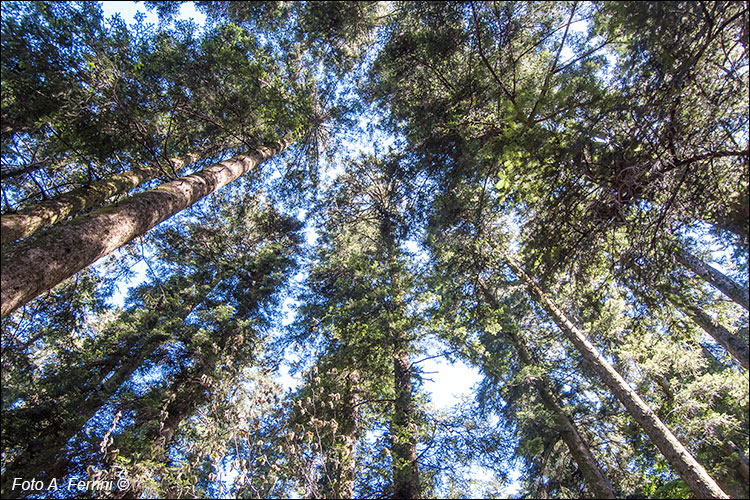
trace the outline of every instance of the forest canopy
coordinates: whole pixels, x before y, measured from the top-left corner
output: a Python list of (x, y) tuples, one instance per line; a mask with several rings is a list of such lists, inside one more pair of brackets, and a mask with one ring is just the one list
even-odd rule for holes
[[(186, 2), (142, 2), (158, 21), (105, 15), (100, 2), (2, 1), (2, 216), (2, 480), (2, 498), (747, 498), (749, 494), (748, 232), (750, 221), (748, 154), (750, 17), (747, 2), (554, 2), (194, 1), (201, 24), (179, 15)], [(456, 380), (466, 394), (445, 408), (434, 403), (430, 366), (469, 366), (480, 382)]]

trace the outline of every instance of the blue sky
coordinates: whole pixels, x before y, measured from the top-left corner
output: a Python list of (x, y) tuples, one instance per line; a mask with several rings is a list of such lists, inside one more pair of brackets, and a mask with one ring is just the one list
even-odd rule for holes
[[(146, 17), (145, 21), (149, 23), (158, 24), (158, 18), (155, 12), (148, 10), (142, 2), (120, 1), (106, 1), (101, 2), (104, 15), (108, 17), (118, 12), (128, 24), (134, 23), (134, 17), (137, 12), (145, 13)], [(202, 13), (196, 11), (192, 2), (187, 2), (182, 4), (180, 14), (176, 17), (179, 19), (188, 19), (192, 18), (198, 25), (203, 25), (206, 18)]]

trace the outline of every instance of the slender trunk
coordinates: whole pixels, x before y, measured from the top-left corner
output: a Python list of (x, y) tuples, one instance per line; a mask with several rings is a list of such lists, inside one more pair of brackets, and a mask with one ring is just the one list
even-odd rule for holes
[[(154, 167), (148, 168), (136, 168), (93, 184), (74, 189), (57, 197), (23, 209), (15, 213), (1, 215), (0, 220), (0, 242), (5, 245), (11, 242), (28, 236), (44, 228), (52, 225), (69, 217), (78, 215), (84, 211), (100, 205), (110, 198), (118, 194), (128, 192), (147, 181), (155, 178), (162, 174), (161, 169)], [(177, 158), (169, 160), (175, 171), (179, 171), (188, 164), (193, 162), (197, 159), (197, 155), (189, 155), (184, 159)]]
[[(545, 408), (553, 415), (561, 436), (586, 481), (587, 487), (593, 498), (616, 498), (613, 486), (595, 458), (590, 448), (575, 424), (563, 409), (554, 393), (551, 385), (546, 377), (534, 379), (534, 384)], [(516, 346), (522, 366), (533, 366), (537, 365), (521, 333), (512, 328), (503, 330)], [(486, 285), (480, 281), (486, 299), (494, 308), (499, 309), (499, 305), (494, 295)]]
[(676, 292), (673, 291), (666, 295), (670, 301), (687, 315), (707, 333), (728, 351), (731, 356), (735, 359), (748, 371), (750, 363), (750, 350), (747, 343), (737, 336), (728, 331), (725, 327), (700, 308), (694, 305), (689, 305), (684, 298), (676, 295)]
[(114, 206), (102, 208), (63, 225), (53, 227), (7, 246), (2, 253), (2, 306), (1, 316), (5, 316), (47, 290), (165, 220), (236, 179), (286, 148), (290, 141), (282, 140), (276, 143), (261, 147), (249, 153), (220, 162), (199, 172), (177, 180), (165, 183), (155, 189), (134, 196)]
[(555, 446), (559, 442), (556, 437), (555, 440), (547, 445), (542, 454), (539, 475), (537, 479), (537, 486), (538, 498), (543, 499), (549, 498), (548, 489), (548, 482), (544, 480), (544, 476), (550, 456)]
[(201, 380), (203, 375), (213, 374), (216, 366), (216, 354), (201, 361), (201, 368), (181, 382), (179, 386), (173, 390), (171, 398), (165, 409), (166, 418), (162, 421), (162, 425), (150, 451), (153, 460), (160, 461), (167, 448), (171, 443), (178, 426), (188, 416), (201, 404), (206, 400), (206, 388)]
[[(35, 422), (35, 427), (26, 439), (24, 452), (9, 465), (3, 475), (3, 495), (9, 494), (7, 482), (14, 477), (36, 477), (59, 478), (66, 475), (68, 460), (65, 450), (67, 442), (84, 428), (86, 424), (132, 375), (161, 343), (169, 339), (168, 335), (151, 335), (152, 330), (168, 315), (158, 305), (136, 324), (134, 332), (127, 338), (124, 346), (116, 349), (94, 368), (90, 363), (69, 376), (83, 380), (91, 380), (72, 396), (67, 393), (61, 395), (62, 403), (54, 395), (49, 403), (51, 407), (48, 416), (25, 419)], [(202, 302), (204, 295), (196, 293), (185, 298), (180, 312), (174, 312), (184, 319)], [(218, 276), (207, 289), (211, 289), (222, 280)]]
[(722, 292), (722, 293), (747, 310), (750, 310), (750, 301), (747, 288), (744, 288), (733, 280), (695, 256), (684, 251), (675, 253), (676, 260), (696, 274), (700, 276)]
[(320, 489), (322, 498), (353, 498), (356, 469), (356, 446), (359, 439), (359, 407), (360, 403), (359, 388), (359, 374), (357, 370), (352, 370), (345, 376), (340, 418), (337, 420), (338, 428), (334, 435), (330, 452), (326, 464), (326, 473), (322, 479), (322, 484)]
[[(542, 377), (534, 382), (541, 399), (546, 409), (552, 413), (563, 441), (567, 446), (571, 455), (577, 464), (586, 481), (586, 485), (593, 498), (616, 498), (613, 486), (597, 461), (587, 443), (574, 423), (564, 411), (554, 394), (547, 379)], [(519, 345), (519, 352), (526, 351), (521, 356), (525, 364), (533, 364), (525, 345), (520, 340)]]
[[(417, 499), (421, 498), (417, 448), (417, 426), (415, 420), (415, 412), (412, 394), (411, 368), (408, 351), (409, 342), (402, 329), (389, 324), (389, 336), (391, 340), (393, 369), (394, 396), (395, 398), (393, 414), (390, 423), (390, 433), (393, 482), (393, 499)], [(394, 216), (386, 211), (381, 211), (379, 225), (380, 238), (384, 249), (387, 267), (392, 279), (391, 297), (396, 297), (402, 294), (402, 285), (398, 277), (399, 268), (397, 256), (398, 251), (394, 234)], [(397, 307), (405, 307), (402, 303), (398, 305), (390, 301), (386, 308), (390, 314), (395, 313)]]
[(404, 350), (396, 349), (393, 359), (394, 369), (394, 385), (396, 400), (390, 429), (392, 444), (391, 453), (392, 457), (394, 498), (401, 499), (416, 499), (421, 498), (417, 453), (416, 425), (414, 421), (414, 410), (412, 396), (411, 372), (408, 354)]
[(705, 470), (637, 394), (590, 342), (582, 330), (576, 327), (527, 274), (509, 257), (506, 261), (515, 274), (525, 282), (530, 293), (547, 312), (563, 333), (579, 351), (617, 398), (628, 410), (631, 415), (639, 424), (695, 495), (700, 498), (729, 498)]
[(34, 172), (46, 166), (49, 163), (41, 161), (38, 161), (33, 163), (15, 168), (5, 166), (0, 169), (0, 180), (6, 180), (21, 176), (21, 175)]
[[(201, 380), (203, 375), (213, 374), (216, 364), (216, 356), (210, 356), (202, 362), (202, 366), (190, 374), (186, 374), (184, 378), (171, 388), (169, 395), (162, 409), (162, 414), (166, 416), (160, 423), (160, 428), (157, 434), (151, 437), (151, 444), (146, 449), (144, 457), (157, 463), (164, 463), (164, 456), (181, 422), (191, 415), (203, 403), (207, 400), (206, 388)], [(133, 481), (128, 489), (120, 490), (115, 494), (115, 498), (140, 498), (144, 489), (144, 485)]]

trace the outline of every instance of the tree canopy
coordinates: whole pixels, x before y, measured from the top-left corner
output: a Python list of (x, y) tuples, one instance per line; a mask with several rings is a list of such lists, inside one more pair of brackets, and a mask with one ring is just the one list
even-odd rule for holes
[[(159, 22), (105, 16), (98, 2), (2, 2), (2, 496), (9, 498), (67, 497), (142, 498), (745, 498), (749, 495), (748, 270), (749, 16), (747, 2), (334, 2), (192, 2), (207, 19), (200, 25), (179, 15), (184, 2), (143, 2)], [(436, 405), (432, 367), (451, 363), (474, 369), (480, 382), (454, 381), (465, 393), (450, 406)]]

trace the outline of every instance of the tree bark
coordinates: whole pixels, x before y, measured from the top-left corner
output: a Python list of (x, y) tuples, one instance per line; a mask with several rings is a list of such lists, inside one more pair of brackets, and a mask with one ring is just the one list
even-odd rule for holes
[(345, 376), (341, 410), (342, 415), (338, 422), (339, 426), (332, 442), (331, 460), (327, 460), (326, 472), (321, 489), (322, 498), (353, 498), (356, 475), (356, 448), (359, 438), (359, 407), (360, 403), (359, 388), (359, 371), (351, 370)]
[[(565, 412), (556, 397), (547, 377), (534, 378), (534, 385), (546, 409), (553, 415), (562, 439), (567, 446), (572, 457), (578, 466), (586, 481), (586, 486), (593, 498), (616, 498), (613, 486), (595, 458), (590, 448), (573, 421)], [(534, 366), (538, 364), (532, 356), (522, 335), (513, 329), (503, 330), (516, 346), (522, 366)], [(497, 310), (499, 306), (494, 294), (485, 284), (480, 281), (486, 299)]]
[[(575, 424), (565, 412), (554, 394), (547, 379), (543, 378), (534, 380), (535, 386), (546, 409), (552, 413), (563, 441), (567, 446), (572, 456), (586, 480), (586, 485), (593, 498), (617, 498), (611, 483), (600, 466)], [(524, 363), (530, 365), (534, 364), (527, 349), (520, 339), (517, 344), (520, 356)]]
[(133, 239), (143, 234), (158, 224), (231, 182), (285, 149), (291, 142), (283, 140), (261, 147), (247, 154), (240, 155), (217, 163), (199, 172), (177, 180), (165, 183), (154, 189), (134, 196), (114, 206), (102, 208), (63, 225), (53, 227), (7, 246), (2, 252), (2, 317)]
[(516, 275), (525, 282), (530, 294), (547, 312), (563, 333), (579, 351), (616, 397), (627, 409), (694, 494), (700, 498), (729, 498), (724, 492), (657, 416), (629, 386), (626, 382), (589, 341), (584, 332), (577, 328), (526, 273), (510, 258), (506, 258), (506, 262)]
[(676, 291), (668, 294), (668, 298), (677, 308), (681, 310), (729, 352), (730, 355), (735, 359), (748, 371), (750, 363), (750, 350), (747, 343), (737, 336), (728, 331), (725, 327), (700, 308), (694, 305), (689, 305), (686, 300), (676, 295)]
[[(100, 205), (110, 198), (121, 193), (126, 193), (145, 182), (159, 176), (162, 172), (158, 167), (136, 168), (93, 184), (74, 189), (57, 197), (23, 209), (15, 213), (5, 214), (0, 217), (0, 244), (5, 245), (11, 242), (28, 236), (46, 227), (50, 226), (71, 216), (75, 216), (86, 210)], [(189, 155), (185, 158), (172, 158), (170, 162), (175, 171), (179, 171), (187, 165), (196, 161), (198, 155)]]
[(700, 276), (722, 292), (722, 293), (747, 310), (750, 310), (750, 300), (747, 288), (744, 288), (733, 280), (695, 256), (687, 252), (675, 252), (675, 259), (696, 274)]
[(394, 368), (394, 386), (396, 399), (395, 406), (390, 428), (392, 444), (393, 482), (394, 498), (401, 499), (416, 499), (421, 498), (417, 453), (416, 425), (414, 421), (414, 411), (412, 397), (411, 371), (408, 354), (402, 350), (396, 350), (393, 360)]

